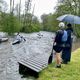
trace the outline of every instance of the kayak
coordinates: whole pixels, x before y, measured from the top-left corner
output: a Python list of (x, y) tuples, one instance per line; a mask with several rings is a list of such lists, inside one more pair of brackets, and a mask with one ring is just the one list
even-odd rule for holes
[(4, 42), (8, 41), (8, 38), (0, 38), (0, 42)]
[(12, 45), (18, 44), (22, 41), (18, 40), (14, 40), (16, 41), (13, 41)]

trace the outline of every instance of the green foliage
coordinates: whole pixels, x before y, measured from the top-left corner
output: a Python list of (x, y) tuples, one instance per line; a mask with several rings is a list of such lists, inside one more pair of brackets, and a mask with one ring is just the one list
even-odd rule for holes
[(43, 30), (46, 30), (44, 31), (48, 30), (48, 15), (44, 14), (41, 16), (43, 28)]
[(37, 17), (33, 16), (33, 18), (31, 17), (31, 13), (28, 17), (28, 20), (27, 18), (25, 23), (23, 23), (23, 26), (21, 30), (23, 32), (29, 33), (34, 32), (40, 31), (41, 30), (39, 21), (38, 21)]
[(2, 31), (6, 32), (10, 35), (11, 35), (16, 32), (19, 32), (20, 28), (21, 25), (19, 21), (15, 16), (11, 15), (7, 14), (9, 15), (3, 14), (2, 15), (3, 19), (2, 17)]
[(78, 38), (80, 38), (80, 25), (75, 25), (74, 30), (75, 33)]
[(1, 16), (0, 26), (1, 24), (0, 28), (1, 26), (0, 30), (1, 30), (8, 33), (10, 35), (11, 35), (16, 32), (20, 32), (19, 31), (28, 33), (40, 31), (41, 29), (41, 27), (39, 26), (41, 26), (37, 18), (38, 17), (33, 16), (33, 19), (31, 14), (29, 15), (28, 13), (28, 17), (30, 18), (26, 19), (26, 21), (24, 24), (24, 20), (22, 15), (21, 20), (20, 22), (18, 18), (16, 17), (18, 16), (14, 16), (13, 14), (2, 13)]
[(40, 26), (36, 24), (33, 24), (32, 26), (32, 30), (33, 32), (37, 32), (41, 30)]
[(57, 30), (58, 28), (58, 21), (56, 20), (57, 16), (56, 12), (55, 14), (51, 14), (47, 15), (45, 14), (41, 16), (42, 18), (41, 17), (42, 20), (43, 30), (48, 31), (52, 31), (50, 32), (54, 31), (53, 32)]
[(24, 28), (20, 31), (28, 33), (34, 32), (37, 32), (41, 30), (40, 25), (34, 24), (32, 22), (32, 24), (22, 27)]

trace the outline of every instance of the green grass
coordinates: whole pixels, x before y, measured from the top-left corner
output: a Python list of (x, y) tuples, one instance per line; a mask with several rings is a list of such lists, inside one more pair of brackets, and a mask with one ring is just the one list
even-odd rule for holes
[(54, 67), (55, 65), (55, 63), (54, 63), (50, 65), (40, 73), (39, 78), (36, 80), (80, 80), (80, 49), (78, 49), (72, 53), (72, 55), (71, 62), (68, 64), (62, 64), (62, 68), (60, 69)]

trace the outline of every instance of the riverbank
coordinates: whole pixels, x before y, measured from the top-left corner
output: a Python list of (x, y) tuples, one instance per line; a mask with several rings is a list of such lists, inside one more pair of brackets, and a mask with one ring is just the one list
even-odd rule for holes
[(54, 68), (54, 63), (50, 65), (44, 70), (41, 72), (39, 78), (36, 80), (79, 80), (80, 78), (79, 74), (80, 76), (80, 48), (73, 52), (75, 54), (72, 54), (72, 58), (70, 63), (66, 65), (67, 64), (62, 64), (62, 68), (60, 69), (58, 69)]

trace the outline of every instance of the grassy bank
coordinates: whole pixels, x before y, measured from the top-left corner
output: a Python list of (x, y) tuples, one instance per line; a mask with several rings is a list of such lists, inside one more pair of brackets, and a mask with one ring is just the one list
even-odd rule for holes
[(54, 67), (54, 63), (50, 65), (44, 70), (41, 72), (39, 77), (38, 80), (80, 80), (80, 49), (77, 49), (77, 50), (73, 52), (71, 60), (72, 61), (68, 64), (62, 64), (62, 68), (61, 69), (57, 69)]

